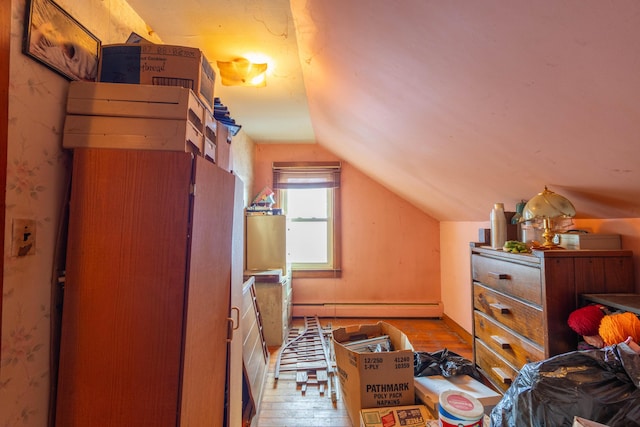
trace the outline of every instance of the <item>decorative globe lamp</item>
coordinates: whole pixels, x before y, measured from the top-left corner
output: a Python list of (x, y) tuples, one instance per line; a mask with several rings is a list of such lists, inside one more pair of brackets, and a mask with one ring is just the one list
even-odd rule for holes
[(565, 226), (566, 220), (574, 217), (576, 213), (574, 206), (568, 199), (556, 193), (549, 190), (545, 187), (544, 191), (539, 193), (528, 201), (523, 209), (522, 218), (523, 222), (529, 221), (533, 223), (539, 223), (543, 231), (542, 237), (545, 241), (535, 249), (561, 249), (561, 247), (554, 243), (555, 233)]

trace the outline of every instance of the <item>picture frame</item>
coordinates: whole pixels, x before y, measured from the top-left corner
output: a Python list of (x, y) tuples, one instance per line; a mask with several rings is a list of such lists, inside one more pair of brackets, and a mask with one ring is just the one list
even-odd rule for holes
[(101, 41), (57, 4), (51, 0), (29, 0), (26, 10), (23, 53), (48, 67), (70, 80), (96, 81), (101, 45)]

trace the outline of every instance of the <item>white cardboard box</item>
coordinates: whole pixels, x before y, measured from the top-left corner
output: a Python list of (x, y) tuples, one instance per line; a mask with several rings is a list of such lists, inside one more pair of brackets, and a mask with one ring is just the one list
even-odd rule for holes
[(489, 414), (491, 410), (501, 399), (502, 395), (481, 383), (470, 376), (466, 375), (460, 375), (449, 378), (442, 376), (436, 376), (414, 377), (416, 396), (434, 415), (438, 413), (438, 407), (439, 397), (442, 392), (449, 390), (461, 391), (466, 393), (479, 400), (484, 407), (485, 413)]
[(402, 426), (419, 427), (424, 427), (428, 426), (428, 421), (434, 419), (429, 414), (425, 405), (413, 405), (411, 406), (388, 407), (380, 408), (374, 408), (364, 409), (360, 411), (360, 427), (398, 427)]
[(594, 249), (610, 250), (621, 249), (621, 236), (617, 234), (582, 233), (563, 233), (558, 234), (559, 242), (559, 246), (563, 247), (570, 250), (583, 250), (587, 249), (596, 250)]
[(67, 114), (82, 115), (120, 117), (135, 117), (157, 119), (166, 119), (189, 120), (200, 132), (204, 132), (204, 124), (208, 111), (204, 105), (192, 90), (181, 87), (137, 84), (103, 83), (80, 81), (72, 81), (69, 86), (66, 110)]
[(63, 148), (76, 148), (80, 147), (155, 150), (178, 151), (193, 152), (198, 155), (202, 155), (203, 149), (203, 136), (188, 120), (169, 120), (138, 118), (73, 115), (67, 115), (65, 119), (63, 141)]
[(204, 157), (216, 163), (218, 162), (217, 156), (217, 145), (218, 123), (215, 119), (212, 113), (205, 108), (204, 113), (203, 125), (204, 145)]
[[(413, 347), (404, 333), (391, 325), (384, 322), (379, 322), (375, 324), (349, 326), (333, 330), (332, 335), (335, 357), (342, 396), (349, 416), (354, 426), (360, 425), (360, 410), (364, 408), (370, 408), (415, 405), (415, 391), (413, 378)], [(354, 351), (345, 346), (349, 341), (360, 340), (367, 338), (389, 336), (394, 351), (378, 352)]]

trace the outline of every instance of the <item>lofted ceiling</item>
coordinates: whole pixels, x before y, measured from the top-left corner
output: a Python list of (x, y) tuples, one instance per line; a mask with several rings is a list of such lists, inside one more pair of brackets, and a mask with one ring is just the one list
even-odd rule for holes
[(640, 218), (640, 2), (629, 0), (606, 2), (598, 0), (431, 1), (422, 0), (128, 0), (131, 5), (165, 43), (199, 47), (217, 71), (215, 60), (227, 61), (250, 52), (261, 52), (273, 59), (265, 88), (225, 87), (216, 82), (215, 91), (248, 136), (257, 143), (318, 143), (440, 221), (485, 221), (494, 202), (502, 202), (512, 211), (518, 201), (534, 196), (546, 186), (572, 200), (581, 218)]

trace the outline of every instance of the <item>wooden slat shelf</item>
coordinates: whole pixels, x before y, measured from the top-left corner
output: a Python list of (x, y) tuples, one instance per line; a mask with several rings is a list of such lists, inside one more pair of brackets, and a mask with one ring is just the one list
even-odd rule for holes
[(614, 293), (610, 294), (605, 293), (601, 294), (583, 294), (582, 297), (585, 302), (591, 302), (598, 303), (603, 305), (621, 310), (635, 313), (640, 315), (640, 294), (630, 293)]

